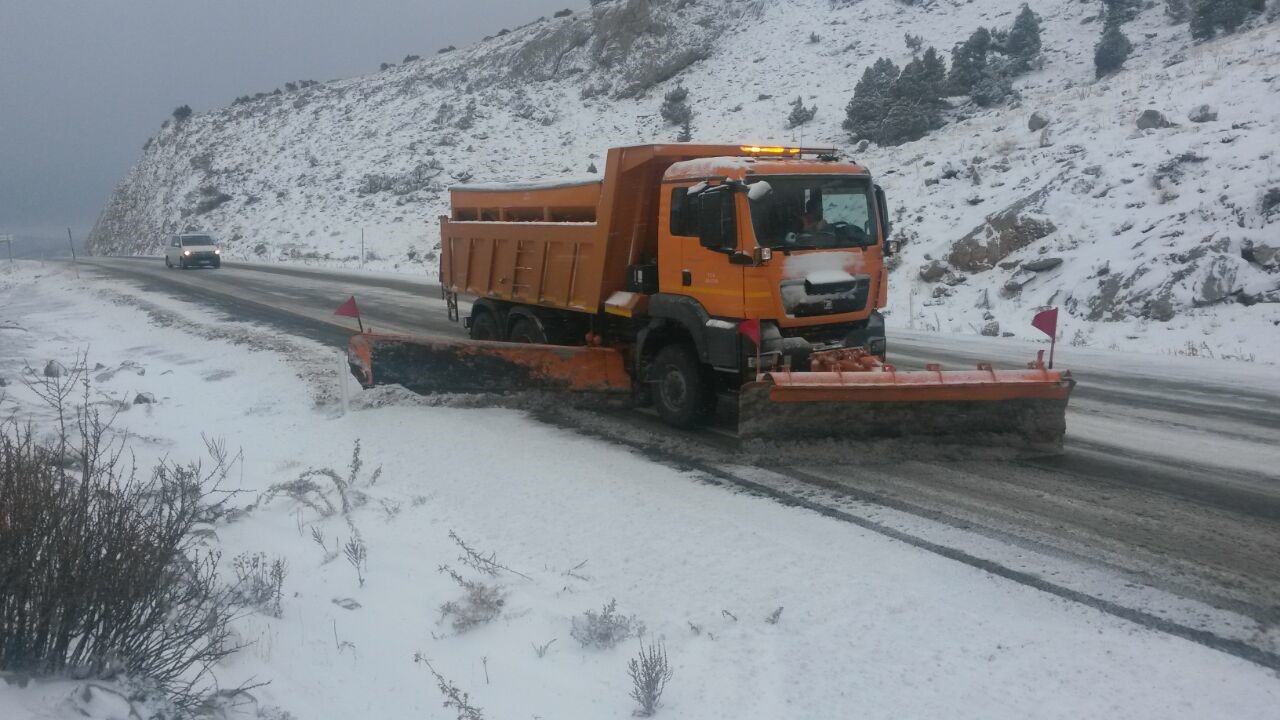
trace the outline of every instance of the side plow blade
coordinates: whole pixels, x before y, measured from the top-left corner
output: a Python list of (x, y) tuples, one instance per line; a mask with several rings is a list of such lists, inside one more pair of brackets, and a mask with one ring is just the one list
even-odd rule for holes
[(1068, 372), (1049, 370), (1036, 362), (1028, 370), (995, 370), (985, 363), (972, 371), (945, 371), (935, 364), (922, 371), (899, 372), (891, 365), (879, 365), (873, 358), (857, 357), (852, 371), (840, 369), (810, 372), (769, 372), (743, 387), (739, 397), (739, 435), (741, 439), (792, 440), (829, 438), (859, 440), (921, 438), (952, 445), (1019, 447), (1051, 451), (1060, 450), (1066, 430), (1065, 411), (1074, 382)]
[(631, 381), (625, 370), (621, 353), (613, 349), (594, 347), (571, 347), (417, 337), (365, 333), (351, 338), (348, 350), (348, 361), (353, 375), (367, 388), (382, 385), (400, 385), (418, 394), (484, 394), (555, 393), (564, 395), (568, 402), (594, 404), (628, 403), (631, 397)]

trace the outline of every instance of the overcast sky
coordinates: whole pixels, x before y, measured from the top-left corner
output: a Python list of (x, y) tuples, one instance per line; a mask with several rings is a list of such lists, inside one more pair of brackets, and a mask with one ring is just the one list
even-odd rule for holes
[(224, 105), (239, 95), (270, 90), (292, 80), (348, 77), (376, 71), (380, 62), (400, 62), (406, 54), (431, 55), (441, 46), (469, 44), (504, 27), (514, 27), (564, 7), (583, 8), (587, 0), (127, 0), (0, 0), (0, 234), (57, 235), (70, 226), (80, 240), (88, 232), (115, 184), (140, 156), (142, 145), (177, 105), (189, 104), (196, 112)]

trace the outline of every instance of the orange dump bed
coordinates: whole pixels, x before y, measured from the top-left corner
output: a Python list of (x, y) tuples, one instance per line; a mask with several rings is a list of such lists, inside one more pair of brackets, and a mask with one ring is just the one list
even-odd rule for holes
[(643, 258), (656, 259), (659, 192), (665, 171), (674, 163), (699, 158), (752, 155), (751, 150), (735, 145), (672, 144), (613, 148), (607, 154), (604, 178), (535, 183), (469, 185), (451, 188), (451, 215), (441, 218), (441, 282), (446, 290), (466, 295), (594, 313), (612, 293), (624, 289), (628, 267)]

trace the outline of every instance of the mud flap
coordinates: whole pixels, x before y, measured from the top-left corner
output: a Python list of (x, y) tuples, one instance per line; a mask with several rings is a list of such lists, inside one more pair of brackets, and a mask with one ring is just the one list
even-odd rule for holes
[(399, 385), (419, 394), (480, 394), (559, 393), (575, 404), (627, 404), (631, 399), (632, 384), (621, 353), (613, 349), (594, 347), (571, 347), (371, 334), (353, 336), (349, 344), (348, 361), (354, 375), (365, 388), (381, 385)]

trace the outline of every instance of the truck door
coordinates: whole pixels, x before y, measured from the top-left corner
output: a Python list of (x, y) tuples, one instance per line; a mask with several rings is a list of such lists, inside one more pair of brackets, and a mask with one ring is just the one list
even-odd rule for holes
[(678, 237), (681, 248), (680, 287), (670, 291), (696, 298), (711, 316), (743, 318), (743, 266), (731, 264), (730, 257), (739, 249), (737, 194), (729, 186), (716, 186), (688, 196), (686, 188), (677, 188), (673, 196), (673, 219), (680, 217), (682, 236)]

